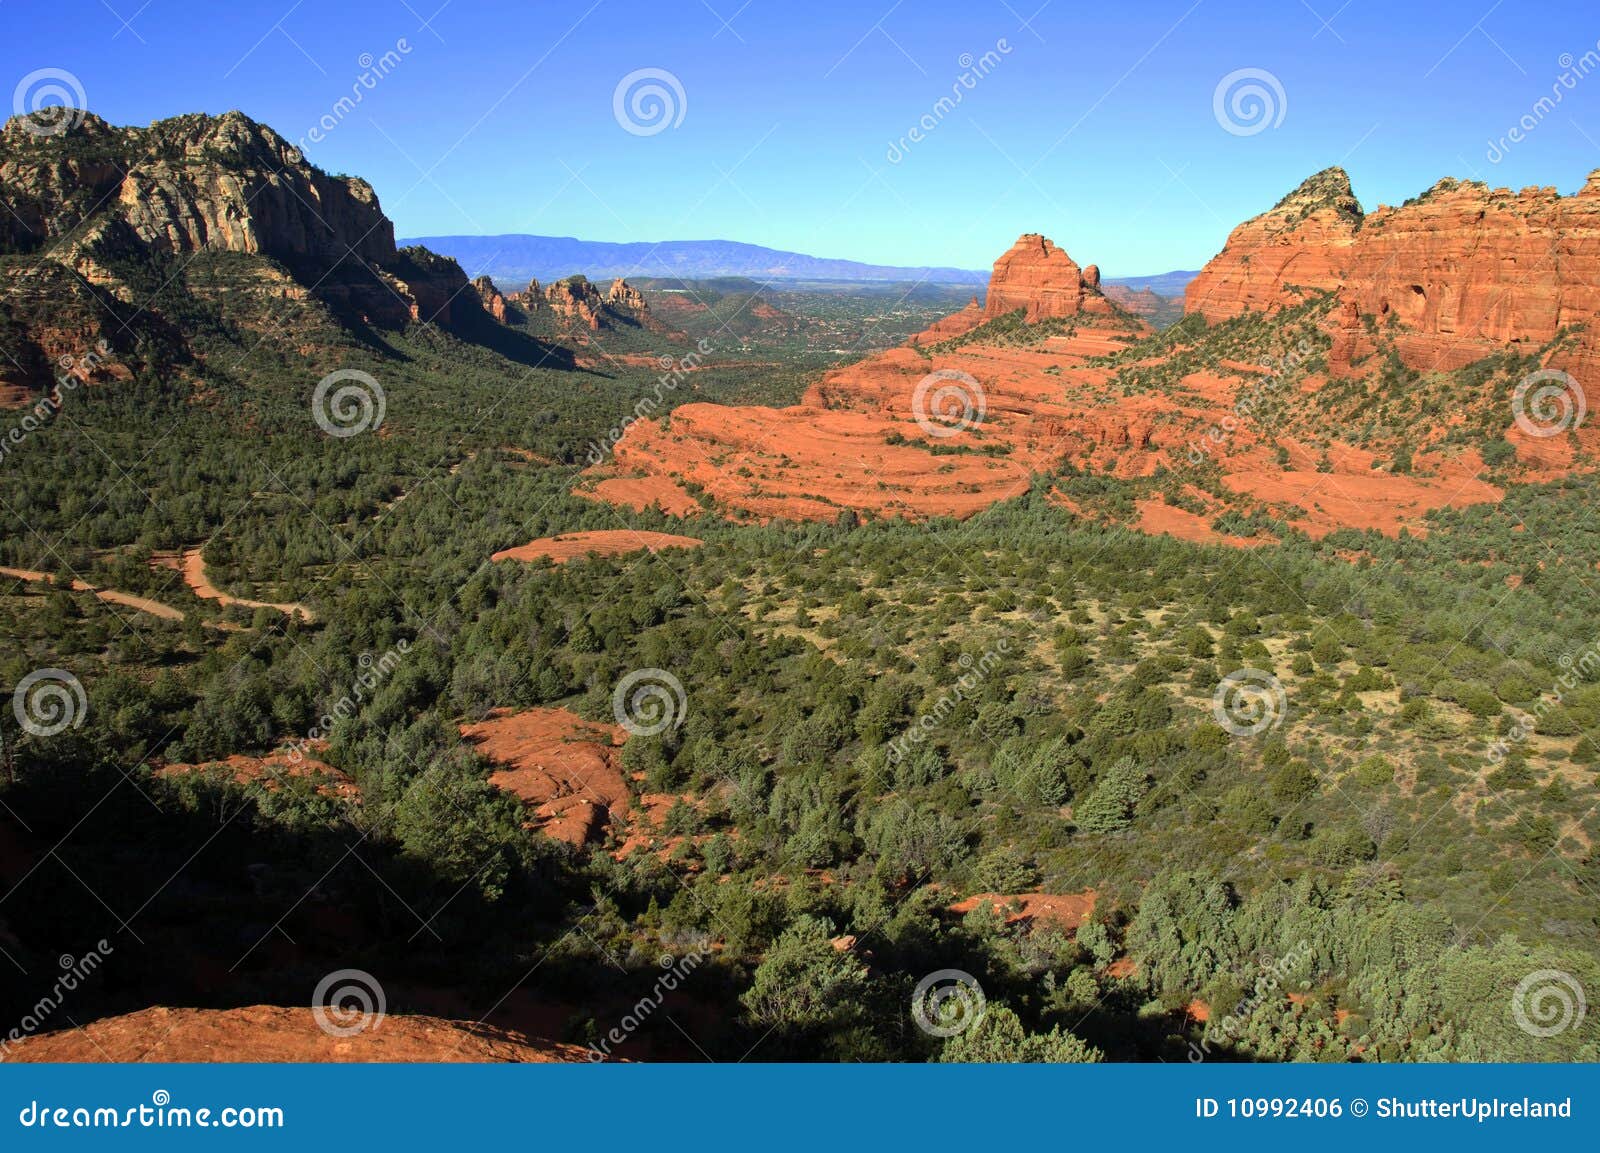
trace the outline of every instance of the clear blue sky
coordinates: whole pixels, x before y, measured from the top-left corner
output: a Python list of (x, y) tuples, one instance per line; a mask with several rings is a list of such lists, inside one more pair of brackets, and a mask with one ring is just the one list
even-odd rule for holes
[[(0, 0), (0, 79), (12, 86), (37, 68), (65, 68), (81, 81), (90, 108), (114, 123), (141, 124), (180, 112), (240, 109), (298, 141), (358, 81), (364, 52), (380, 56), (404, 38), (411, 51), (308, 154), (323, 167), (369, 178), (401, 235), (524, 232), (609, 240), (730, 239), (871, 262), (986, 267), (1022, 231), (1041, 231), (1112, 276), (1197, 267), (1219, 249), (1232, 225), (1268, 206), (1315, 169), (1342, 162), (1366, 206), (1400, 202), (1446, 174), (1573, 191), (1600, 162), (1600, 68), (1576, 80), (1553, 111), (1533, 112), (1561, 75), (1563, 53), (1580, 59), (1600, 41), (1600, 13), (1592, 0), (1382, 0), (1144, 0), (1139, 4), (1054, 0), (830, 0), (512, 0), (370, 0), (201, 3), (175, 0)], [(685, 91), (682, 123), (647, 137), (624, 132), (613, 115), (613, 92), (623, 76), (643, 67), (669, 70)], [(1246, 67), (1271, 72), (1285, 93), (1282, 122), (1253, 135), (1230, 135), (1214, 116), (1213, 95), (1223, 76)], [(958, 82), (964, 54), (980, 57), (1004, 39), (1010, 50), (897, 165), (885, 153)], [(1496, 165), (1484, 153), (1526, 114), (1540, 123)]]

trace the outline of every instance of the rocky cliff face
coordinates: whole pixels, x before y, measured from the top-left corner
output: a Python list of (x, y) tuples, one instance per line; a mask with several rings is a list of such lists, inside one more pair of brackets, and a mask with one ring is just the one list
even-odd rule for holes
[[(1272, 210), (1236, 228), (1224, 249), (1187, 288), (1186, 309), (1215, 321), (1253, 310), (1269, 311), (1303, 298), (1304, 290), (1328, 290), (1341, 295), (1335, 315), (1335, 367), (1370, 349), (1361, 335), (1369, 319), (1393, 334), (1396, 348), (1407, 363), (1422, 370), (1458, 368), (1509, 344), (1532, 351), (1565, 329), (1592, 323), (1600, 312), (1600, 171), (1574, 196), (1562, 197), (1552, 188), (1531, 188), (1516, 192), (1446, 178), (1407, 205), (1362, 214), (1343, 171), (1335, 168), (1313, 177)], [(1594, 338), (1587, 335), (1556, 358), (1566, 365), (1597, 363)]]
[(1210, 322), (1225, 319), (1253, 310), (1268, 311), (1302, 299), (1296, 288), (1315, 291), (1336, 290), (1342, 282), (1344, 267), (1364, 217), (1343, 169), (1332, 167), (1311, 177), (1268, 211), (1236, 227), (1221, 253), (1208, 263), (1186, 290), (1186, 312), (1202, 312)]
[(236, 111), (219, 116), (187, 115), (157, 122), (146, 128), (117, 128), (90, 114), (74, 129), (53, 138), (33, 134), (22, 117), (11, 119), (0, 132), (0, 195), (16, 213), (0, 226), (0, 251), (37, 256), (69, 266), (90, 283), (121, 297), (131, 296), (113, 270), (113, 256), (183, 257), (206, 251), (269, 257), (283, 265), (294, 280), (333, 307), (384, 327), (418, 320), (458, 321), (478, 303), (457, 263), (421, 249), (396, 250), (393, 229), (370, 185), (359, 179), (330, 175), (310, 164), (281, 136)]
[(537, 280), (531, 281), (524, 292), (511, 294), (510, 303), (532, 314), (547, 314), (565, 329), (595, 331), (623, 326), (635, 326), (663, 332), (669, 327), (653, 320), (645, 296), (623, 279), (617, 278), (604, 293), (585, 277), (579, 275), (556, 281), (542, 287)]
[(507, 315), (507, 300), (488, 275), (482, 275), (473, 279), (472, 286), (476, 292), (483, 307), (495, 320), (504, 323)]
[(1115, 311), (1099, 290), (1099, 271), (1096, 265), (1082, 270), (1068, 254), (1040, 234), (1025, 234), (996, 261), (990, 280), (984, 314), (991, 319), (1022, 308), (1029, 324), (1043, 319), (1071, 317), (1084, 313), (1108, 315)]

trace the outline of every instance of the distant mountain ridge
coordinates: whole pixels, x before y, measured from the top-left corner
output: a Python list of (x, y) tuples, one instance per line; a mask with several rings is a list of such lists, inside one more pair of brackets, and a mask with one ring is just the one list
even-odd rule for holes
[(720, 240), (617, 243), (519, 234), (492, 236), (441, 236), (415, 242), (453, 256), (473, 275), (489, 275), (498, 282), (513, 285), (532, 279), (547, 281), (579, 273), (594, 277), (681, 277), (695, 280), (735, 275), (757, 279), (911, 281), (983, 285), (989, 272), (939, 267), (899, 267), (809, 256), (740, 242)]
[[(406, 239), (401, 244), (419, 245), (455, 258), (471, 276), (487, 275), (503, 286), (516, 287), (533, 278), (546, 282), (579, 273), (598, 279), (614, 277), (677, 277), (700, 280), (722, 277), (747, 277), (759, 282), (772, 279), (889, 282), (921, 280), (930, 283), (987, 286), (989, 271), (952, 268), (876, 265), (851, 260), (817, 257), (734, 241), (606, 242), (522, 234), (489, 236), (437, 236)], [(1197, 272), (1181, 270), (1147, 276), (1105, 277), (1106, 283), (1138, 291), (1148, 288), (1162, 296), (1180, 296)]]

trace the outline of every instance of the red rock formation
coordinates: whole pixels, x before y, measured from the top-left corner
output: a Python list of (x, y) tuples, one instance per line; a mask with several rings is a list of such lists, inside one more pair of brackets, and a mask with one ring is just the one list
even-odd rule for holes
[(59, 1063), (281, 1062), (573, 1062), (590, 1060), (590, 1050), (473, 1021), (394, 1013), (379, 1018), (372, 1027), (338, 1035), (320, 1027), (310, 1008), (263, 1005), (224, 1009), (156, 1007), (14, 1042), (5, 1056), (11, 1061)]
[(1302, 295), (1293, 291), (1296, 286), (1313, 290), (1336, 290), (1343, 282), (1343, 270), (1364, 218), (1344, 170), (1332, 167), (1311, 177), (1267, 212), (1241, 224), (1231, 234), (1222, 252), (1210, 261), (1185, 291), (1185, 312), (1202, 312), (1209, 321), (1223, 320), (1251, 310), (1267, 311), (1300, 301)]
[(985, 317), (995, 318), (1020, 308), (1025, 310), (1025, 320), (1030, 323), (1043, 319), (1075, 316), (1084, 312), (1109, 315), (1115, 311), (1099, 291), (1099, 269), (1091, 264), (1087, 276), (1067, 253), (1039, 234), (1024, 234), (994, 265), (988, 289)]
[[(1592, 323), (1600, 311), (1600, 171), (1575, 196), (1561, 197), (1554, 188), (1492, 189), (1482, 183), (1445, 179), (1399, 209), (1382, 207), (1363, 217), (1341, 169), (1321, 172), (1273, 209), (1236, 229), (1224, 249), (1188, 287), (1185, 309), (1218, 321), (1251, 310), (1270, 311), (1303, 298), (1296, 288), (1339, 291), (1343, 302), (1331, 327), (1336, 341), (1330, 361), (1337, 369), (1369, 349), (1363, 316), (1394, 327), (1396, 348), (1407, 363), (1422, 370), (1459, 368), (1511, 343), (1532, 351), (1566, 328)], [(1585, 334), (1576, 348), (1554, 358), (1564, 367), (1590, 375), (1600, 364), (1597, 337)]]
[(613, 281), (606, 295), (606, 301), (610, 305), (636, 311), (645, 311), (648, 307), (643, 295), (620, 277)]
[(476, 278), (471, 282), (485, 309), (496, 321), (505, 322), (507, 304), (506, 299), (487, 274)]
[(575, 276), (554, 282), (545, 289), (544, 300), (557, 317), (573, 326), (597, 330), (602, 327), (602, 316), (605, 302), (598, 290), (585, 277)]

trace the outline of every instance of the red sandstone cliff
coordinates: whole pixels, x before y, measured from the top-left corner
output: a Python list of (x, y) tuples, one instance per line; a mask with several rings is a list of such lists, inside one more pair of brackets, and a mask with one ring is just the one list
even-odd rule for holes
[[(1511, 343), (1531, 351), (1567, 328), (1592, 323), (1600, 311), (1600, 171), (1574, 196), (1562, 197), (1553, 188), (1493, 189), (1482, 183), (1444, 179), (1406, 205), (1362, 214), (1342, 169), (1319, 173), (1272, 209), (1235, 229), (1223, 250), (1188, 287), (1185, 308), (1215, 322), (1251, 310), (1270, 311), (1303, 298), (1299, 289), (1336, 291), (1342, 302), (1335, 324), (1334, 366), (1363, 351), (1363, 316), (1394, 327), (1395, 346), (1408, 364), (1425, 370), (1458, 368)], [(1600, 364), (1594, 336), (1584, 335), (1577, 347), (1554, 358), (1565, 366)]]

